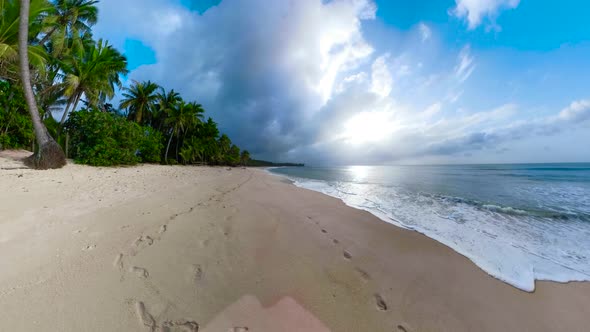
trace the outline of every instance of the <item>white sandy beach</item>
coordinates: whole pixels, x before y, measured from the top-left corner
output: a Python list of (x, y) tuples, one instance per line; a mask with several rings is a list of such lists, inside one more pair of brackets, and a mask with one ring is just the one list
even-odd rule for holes
[(0, 331), (11, 331), (385, 331), (586, 331), (590, 315), (590, 283), (564, 283), (538, 282), (534, 293), (526, 293), (489, 276), (464, 257), (423, 235), (389, 225), (366, 212), (348, 207), (336, 199), (296, 187), (258, 169), (164, 166), (151, 165), (123, 168), (95, 168), (70, 164), (61, 170), (39, 171), (23, 169), (20, 162), (7, 158), (8, 152), (0, 153)]

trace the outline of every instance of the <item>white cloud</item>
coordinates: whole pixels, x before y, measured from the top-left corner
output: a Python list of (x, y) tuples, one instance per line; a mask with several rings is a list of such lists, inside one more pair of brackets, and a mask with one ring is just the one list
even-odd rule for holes
[(455, 68), (455, 76), (460, 83), (464, 82), (470, 77), (475, 67), (474, 59), (471, 55), (470, 48), (469, 44), (461, 50), (458, 56), (458, 62)]
[[(152, 80), (169, 89), (180, 91), (185, 99), (199, 101), (220, 126), (238, 145), (251, 151), (255, 157), (309, 162), (374, 163), (428, 155), (449, 155), (480, 149), (528, 135), (557, 132), (588, 118), (590, 101), (578, 101), (553, 116), (536, 122), (532, 128), (513, 122), (517, 108), (512, 104), (481, 113), (469, 105), (460, 104), (468, 111), (460, 114), (453, 106), (467, 87), (461, 86), (474, 72), (475, 60), (470, 47), (466, 45), (458, 54), (437, 52), (435, 43), (424, 43), (411, 31), (416, 48), (396, 49), (370, 44), (362, 26), (363, 20), (375, 18), (375, 6), (371, 0), (224, 0), (217, 6), (200, 15), (166, 0), (102, 0), (99, 4), (101, 19), (95, 31), (97, 37), (106, 37), (121, 48), (125, 38), (137, 38), (155, 50), (158, 63), (141, 67), (130, 74), (130, 79)], [(405, 35), (397, 40), (387, 40), (392, 45), (401, 45)], [(421, 40), (433, 38), (427, 33)]]
[(460, 90), (458, 91), (452, 91), (447, 94), (446, 99), (450, 104), (455, 103), (460, 99), (464, 92), (464, 90)]
[(387, 62), (390, 56), (388, 53), (379, 57), (373, 62), (372, 66), (371, 87), (371, 91), (382, 97), (388, 96), (391, 92), (393, 83), (393, 79), (390, 71)]
[(431, 38), (432, 32), (429, 26), (422, 22), (420, 23), (419, 23), (418, 27), (421, 37), (422, 42), (425, 42)]
[(451, 10), (451, 14), (467, 20), (469, 29), (474, 29), (480, 25), (486, 17), (488, 18), (493, 26), (495, 26), (495, 19), (500, 10), (516, 8), (519, 4), (520, 0), (456, 0), (456, 6)]
[(431, 105), (421, 113), (424, 118), (431, 118), (440, 112), (442, 108), (442, 104), (439, 102), (437, 102)]
[(590, 100), (580, 100), (573, 102), (559, 113), (558, 118), (562, 120), (576, 122), (580, 122), (585, 121), (590, 119)]

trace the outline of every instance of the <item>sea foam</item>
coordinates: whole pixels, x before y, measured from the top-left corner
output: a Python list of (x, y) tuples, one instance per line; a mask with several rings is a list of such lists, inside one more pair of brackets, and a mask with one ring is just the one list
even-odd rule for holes
[(472, 203), (461, 199), (411, 192), (392, 186), (385, 186), (377, 184), (313, 180), (289, 176), (296, 186), (320, 192), (340, 199), (349, 206), (365, 210), (385, 221), (394, 225), (419, 232), (446, 245), (469, 259), (490, 275), (527, 292), (532, 292), (535, 288), (535, 280), (548, 280), (557, 282), (590, 281), (590, 223), (574, 219), (563, 221), (529, 215), (526, 211), (510, 207)]

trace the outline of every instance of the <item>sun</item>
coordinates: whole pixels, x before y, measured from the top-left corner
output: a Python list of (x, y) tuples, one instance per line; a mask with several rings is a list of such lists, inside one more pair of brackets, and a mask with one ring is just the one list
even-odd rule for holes
[(348, 120), (344, 125), (343, 137), (345, 141), (355, 145), (367, 143), (373, 143), (382, 141), (388, 137), (395, 129), (395, 125), (391, 113), (379, 111), (381, 112), (373, 111), (375, 112), (362, 112), (355, 115)]

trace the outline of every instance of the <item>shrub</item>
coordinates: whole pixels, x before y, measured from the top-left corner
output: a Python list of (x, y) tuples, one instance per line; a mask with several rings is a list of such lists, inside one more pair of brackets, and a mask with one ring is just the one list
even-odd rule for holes
[[(136, 124), (114, 114), (92, 110), (83, 110), (71, 113), (66, 124), (66, 129), (70, 135), (71, 155), (77, 163), (99, 166), (130, 165), (135, 164), (141, 160), (139, 155), (140, 147), (144, 141), (146, 131)], [(149, 158), (153, 158), (153, 152), (150, 148), (151, 144), (146, 143), (145, 151)]]
[(163, 135), (158, 131), (149, 126), (145, 126), (141, 128), (143, 133), (139, 146), (139, 155), (142, 161), (148, 163), (159, 163), (161, 160), (161, 154), (164, 147), (163, 142)]
[(30, 148), (35, 137), (31, 120), (25, 105), (24, 97), (18, 85), (14, 85), (6, 81), (0, 80), (0, 149), (23, 148)]

